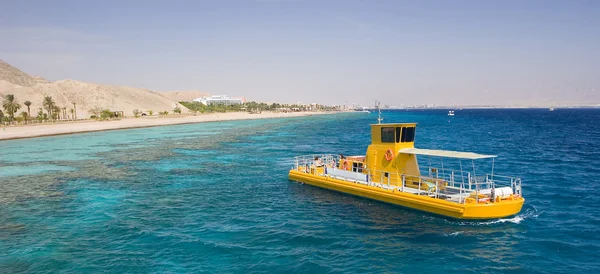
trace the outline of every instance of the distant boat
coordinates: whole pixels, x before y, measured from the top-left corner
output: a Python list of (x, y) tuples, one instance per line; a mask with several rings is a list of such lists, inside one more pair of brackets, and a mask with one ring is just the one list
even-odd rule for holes
[(359, 106), (359, 107), (354, 108), (354, 111), (361, 112), (363, 112), (370, 113), (366, 107)]
[(549, 111), (554, 111), (555, 110), (552, 106), (551, 108), (550, 106)]
[(448, 112), (448, 116), (454, 116), (455, 114), (453, 113), (455, 112), (451, 110)]

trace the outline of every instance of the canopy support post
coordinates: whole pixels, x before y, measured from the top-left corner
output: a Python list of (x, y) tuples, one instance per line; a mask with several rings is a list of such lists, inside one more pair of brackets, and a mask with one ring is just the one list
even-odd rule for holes
[[(443, 158), (440, 158), (441, 160), (442, 177), (442, 179), (444, 178), (445, 174), (443, 162)], [(438, 177), (437, 175), (436, 177)]]
[(461, 183), (465, 184), (464, 183), (464, 175), (462, 167), (462, 161), (463, 160), (459, 159), (460, 172), (462, 173), (460, 173), (461, 179)]
[(432, 172), (431, 157), (432, 156), (428, 156), (429, 168), (428, 168), (429, 170), (428, 171), (429, 177), (433, 177)]
[(478, 186), (477, 181), (475, 169), (474, 160), (472, 160), (473, 177), (474, 182), (475, 180), (476, 194), (476, 200), (478, 203), (479, 199), (478, 192), (479, 188), (479, 184)]
[(493, 180), (494, 170), (495, 158), (492, 158), (492, 164), (491, 177), (493, 177), (489, 179)]

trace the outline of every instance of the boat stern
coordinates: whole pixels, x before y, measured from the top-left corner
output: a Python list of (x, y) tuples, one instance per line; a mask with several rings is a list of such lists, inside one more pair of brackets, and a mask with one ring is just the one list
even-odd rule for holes
[(464, 211), (460, 219), (479, 220), (504, 218), (516, 215), (520, 212), (524, 203), (525, 199), (521, 197), (513, 197), (501, 200), (497, 202), (475, 203), (468, 203), (468, 202), (464, 204)]

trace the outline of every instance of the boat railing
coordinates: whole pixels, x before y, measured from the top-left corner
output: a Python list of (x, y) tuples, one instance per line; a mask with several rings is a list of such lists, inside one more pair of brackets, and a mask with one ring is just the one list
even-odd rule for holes
[(513, 193), (518, 196), (522, 196), (522, 183), (521, 178), (512, 176), (508, 176), (493, 174), (485, 174), (485, 183), (490, 184), (496, 188), (503, 187), (510, 187)]
[(306, 155), (298, 156), (294, 158), (294, 169), (298, 170), (301, 168), (307, 168), (316, 167), (327, 166), (331, 167), (339, 162), (339, 155), (329, 154), (312, 154)]
[[(429, 176), (402, 174), (398, 172), (394, 172), (374, 170), (368, 170), (368, 184), (381, 187), (385, 189), (392, 189), (396, 191), (420, 195), (424, 195), (436, 198), (443, 198), (447, 193), (446, 189), (450, 182), (446, 178)], [(458, 187), (459, 183), (452, 181), (453, 186), (457, 184), (458, 194), (464, 194), (468, 193), (466, 187)]]
[(468, 182), (473, 182), (472, 177), (470, 172), (457, 170), (446, 169), (440, 168), (431, 167), (427, 170), (420, 170), (420, 174), (429, 174), (424, 176), (426, 176), (438, 179), (443, 179), (454, 186), (455, 186), (461, 183), (466, 183), (468, 186)]
[(495, 188), (510, 187), (515, 195), (521, 195), (521, 179), (517, 177), (500, 175), (494, 174), (474, 175), (470, 172), (466, 171), (446, 169), (432, 168), (431, 167), (427, 170), (421, 170), (421, 174), (429, 174), (429, 177), (433, 177), (437, 179), (444, 179), (450, 187), (455, 187), (459, 186), (468, 190), (490, 189)]
[(494, 200), (498, 197), (504, 198), (512, 195), (521, 196), (521, 179), (516, 177), (488, 174), (481, 176), (472, 176), (467, 171), (465, 175), (465, 180), (456, 180), (462, 178), (451, 172), (445, 175), (429, 176), (404, 174), (386, 171), (379, 171), (367, 170), (368, 177), (367, 183), (371, 185), (379, 186), (386, 189), (393, 189), (401, 192), (405, 192), (437, 198), (459, 203), (465, 203), (470, 196), (476, 201), (485, 201)]

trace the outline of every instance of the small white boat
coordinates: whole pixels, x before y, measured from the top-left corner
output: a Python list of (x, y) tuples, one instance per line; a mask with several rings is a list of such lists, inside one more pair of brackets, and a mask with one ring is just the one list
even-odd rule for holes
[(359, 106), (357, 107), (356, 108), (355, 106), (354, 111), (361, 112), (370, 113), (367, 108), (368, 107)]
[(551, 108), (550, 106), (549, 111), (554, 111), (555, 110), (552, 106)]
[(451, 110), (448, 112), (448, 116), (454, 116), (455, 114), (453, 113), (455, 112)]

